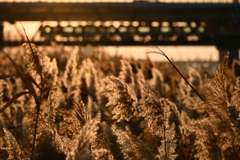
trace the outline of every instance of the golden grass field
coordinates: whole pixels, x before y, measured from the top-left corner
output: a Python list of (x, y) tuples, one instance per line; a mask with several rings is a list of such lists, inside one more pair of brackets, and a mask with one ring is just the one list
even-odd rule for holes
[[(240, 102), (240, 62), (235, 60), (229, 68), (227, 57), (217, 66), (215, 72), (211, 73), (199, 63), (198, 69), (189, 66), (187, 72), (183, 72), (184, 65), (176, 66), (182, 75), (181, 76), (171, 63), (153, 62), (149, 59), (143, 60), (136, 60), (132, 58), (124, 58), (120, 56), (111, 56), (103, 52), (94, 52), (90, 54), (74, 53), (65, 50), (64, 47), (48, 51), (26, 43), (16, 53), (9, 50), (0, 52), (0, 150), (0, 159), (16, 160), (21, 159), (26, 160), (30, 159), (41, 160), (124, 160), (149, 160), (153, 159), (166, 160), (240, 160), (239, 122)], [(183, 75), (192, 88), (185, 82)]]

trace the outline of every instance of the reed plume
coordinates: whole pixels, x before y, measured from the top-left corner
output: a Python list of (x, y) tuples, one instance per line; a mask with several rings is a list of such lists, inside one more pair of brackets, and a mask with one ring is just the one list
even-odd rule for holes
[(108, 107), (112, 107), (113, 109), (112, 108), (113, 119), (117, 120), (117, 122), (123, 121), (124, 120), (129, 121), (133, 116), (134, 115), (137, 103), (137, 99), (136, 98), (131, 92), (128, 86), (122, 82), (119, 78), (112, 76), (111, 76), (106, 79), (106, 83), (109, 84), (106, 86), (106, 90), (110, 92), (110, 96), (109, 101), (106, 106)]

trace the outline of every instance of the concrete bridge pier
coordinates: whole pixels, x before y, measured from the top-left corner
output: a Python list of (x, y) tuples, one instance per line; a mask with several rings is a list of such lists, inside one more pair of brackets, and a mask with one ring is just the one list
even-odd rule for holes
[(219, 52), (219, 63), (223, 61), (225, 54), (226, 56), (229, 52), (229, 66), (230, 68), (234, 59), (239, 60), (239, 48), (237, 47), (217, 47)]

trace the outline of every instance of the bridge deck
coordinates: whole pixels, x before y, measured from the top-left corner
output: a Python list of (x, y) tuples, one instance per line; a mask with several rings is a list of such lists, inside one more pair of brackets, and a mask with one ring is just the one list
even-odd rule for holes
[(19, 21), (56, 21), (65, 20), (69, 21), (78, 20), (84, 20), (95, 21), (99, 20), (104, 21), (134, 21), (132, 20), (141, 21), (185, 21), (189, 22), (192, 21), (197, 22), (206, 21), (217, 22), (236, 21), (240, 22), (240, 4), (238, 3), (221, 4), (217, 3), (148, 3), (46, 3), (42, 2), (28, 3), (11, 3), (11, 6), (7, 3), (0, 2), (0, 21), (12, 21), (10, 22)]

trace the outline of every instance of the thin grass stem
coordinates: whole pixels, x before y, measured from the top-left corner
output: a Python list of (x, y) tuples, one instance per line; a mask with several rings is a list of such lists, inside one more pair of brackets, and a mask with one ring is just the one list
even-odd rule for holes
[(35, 160), (34, 159), (35, 145), (37, 132), (38, 122), (40, 110), (37, 110), (36, 117), (36, 119), (34, 129), (34, 135), (32, 144), (31, 159), (31, 160)]
[(185, 81), (197, 95), (205, 104), (205, 101), (201, 96), (189, 82), (182, 74), (178, 69), (167, 56), (165, 56), (170, 63), (181, 76)]
[(184, 80), (191, 88), (201, 100), (202, 101), (205, 103), (205, 101), (201, 96), (196, 90), (189, 82), (183, 75), (179, 70), (173, 63), (169, 58), (159, 47), (155, 45), (155, 47), (160, 51), (150, 51), (146, 53), (153, 53), (160, 54), (166, 58), (174, 68), (180, 75)]

